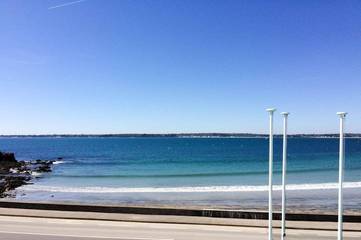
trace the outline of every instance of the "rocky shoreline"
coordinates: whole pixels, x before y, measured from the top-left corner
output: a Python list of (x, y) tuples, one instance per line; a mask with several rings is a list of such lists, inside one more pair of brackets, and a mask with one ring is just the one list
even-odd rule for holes
[(43, 173), (52, 171), (53, 160), (46, 160), (24, 161), (17, 161), (14, 153), (10, 153), (0, 152), (0, 198), (9, 197), (14, 197), (14, 195), (11, 191), (23, 185), (30, 184), (32, 179), (36, 178), (36, 175)]

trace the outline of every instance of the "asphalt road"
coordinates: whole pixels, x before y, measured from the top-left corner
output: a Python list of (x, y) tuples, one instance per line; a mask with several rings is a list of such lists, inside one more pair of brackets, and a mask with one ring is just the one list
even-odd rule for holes
[[(182, 240), (231, 240), (240, 239), (244, 240), (267, 239), (267, 229), (263, 228), (202, 225), (184, 224), (143, 223), (89, 220), (74, 220), (26, 217), (0, 216), (0, 240), (82, 240), (86, 239), (93, 240)], [(305, 239), (309, 240), (318, 239), (325, 239), (329, 240), (336, 239), (336, 231), (302, 230), (288, 230), (287, 240), (298, 240)], [(344, 240), (352, 240), (361, 239), (361, 232), (346, 232)], [(275, 229), (274, 239), (280, 239), (279, 230)]]

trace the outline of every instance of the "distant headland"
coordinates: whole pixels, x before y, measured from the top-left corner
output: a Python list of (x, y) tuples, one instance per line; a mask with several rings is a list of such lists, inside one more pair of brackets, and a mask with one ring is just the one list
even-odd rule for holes
[[(25, 138), (27, 137), (31, 138), (36, 137), (42, 138), (41, 137), (53, 138), (78, 137), (90, 138), (93, 137), (130, 137), (128, 138), (137, 137), (155, 137), (178, 138), (267, 138), (268, 134), (239, 133), (176, 133), (154, 134), (149, 134), (145, 133), (143, 134), (135, 133), (137, 134), (130, 133), (126, 134), (46, 134), (34, 135), (36, 134), (28, 135), (0, 135), (0, 137), (18, 138), (21, 137)], [(298, 138), (338, 138), (340, 134), (336, 133), (330, 133), (328, 134), (289, 134), (288, 136), (291, 138), (297, 137)], [(348, 133), (344, 136), (350, 138), (361, 138), (361, 133)], [(275, 134), (274, 137), (282, 137), (282, 134)]]

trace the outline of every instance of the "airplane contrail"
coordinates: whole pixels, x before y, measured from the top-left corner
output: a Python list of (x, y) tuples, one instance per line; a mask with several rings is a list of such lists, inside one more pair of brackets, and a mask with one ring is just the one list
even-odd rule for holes
[(49, 7), (48, 10), (50, 10), (54, 9), (68, 6), (82, 2), (87, 1), (85, 0), (78, 0), (76, 1), (70, 2), (62, 4)]

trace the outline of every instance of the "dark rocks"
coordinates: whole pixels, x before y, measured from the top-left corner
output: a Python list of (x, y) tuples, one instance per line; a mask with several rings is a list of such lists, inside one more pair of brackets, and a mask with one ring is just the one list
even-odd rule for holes
[(29, 174), (29, 176), (23, 175), (25, 176), (13, 176), (9, 175), (9, 176), (4, 177), (0, 183), (0, 197), (3, 197), (12, 196), (8, 194), (8, 190), (9, 191), (16, 189), (16, 188), (26, 184), (31, 178)]
[(0, 174), (2, 174), (8, 172), (10, 168), (13, 168), (18, 167), (22, 164), (20, 162), (16, 161), (15, 157), (13, 153), (4, 153), (0, 152)]
[(48, 160), (36, 160), (35, 162), (31, 162), (32, 166), (32, 171), (35, 172), (41, 173), (46, 172), (51, 172), (51, 167), (54, 161)]
[(17, 162), (15, 158), (15, 157), (14, 153), (4, 153), (0, 152), (0, 162)]
[(0, 152), (0, 198), (2, 197), (11, 196), (8, 192), (28, 183), (29, 185), (29, 181), (33, 179), (33, 173), (42, 173), (51, 172), (51, 167), (54, 161), (48, 160), (40, 160), (40, 159), (33, 161), (17, 161), (15, 157), (14, 153), (4, 153)]

